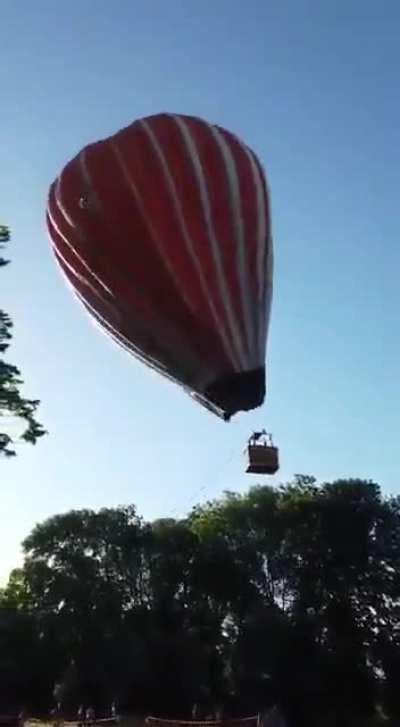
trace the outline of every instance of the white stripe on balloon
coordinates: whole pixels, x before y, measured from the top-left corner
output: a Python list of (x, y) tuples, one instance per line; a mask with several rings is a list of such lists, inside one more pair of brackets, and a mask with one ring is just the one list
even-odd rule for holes
[[(85, 269), (93, 278), (110, 296), (115, 297), (112, 291), (90, 267), (85, 260), (74, 247), (68, 238), (62, 232), (52, 214), (49, 203), (47, 211), (48, 217), (51, 225), (54, 229), (57, 234), (63, 241), (80, 263)], [(50, 242), (54, 245), (53, 241)]]
[[(189, 311), (196, 315), (191, 302), (185, 294), (173, 268), (157, 233), (149, 218), (145, 213), (144, 203), (137, 187), (129, 172), (122, 153), (114, 139), (110, 139), (110, 144), (111, 148), (120, 167), (128, 187), (134, 198), (136, 205), (140, 212), (155, 246), (165, 263), (169, 274), (186, 305)], [(179, 346), (182, 358), (185, 362), (187, 367), (193, 368), (193, 356), (191, 352), (189, 360), (187, 354), (190, 347), (190, 339), (182, 341), (182, 335), (174, 328), (173, 335), (181, 339)], [(209, 382), (213, 378), (212, 373), (209, 367), (202, 365), (201, 374), (201, 379), (205, 382)], [(170, 328), (172, 324), (166, 322), (165, 317), (159, 321), (158, 329), (161, 333), (165, 332), (166, 328)]]
[(224, 271), (218, 242), (212, 220), (211, 207), (205, 178), (201, 162), (195, 142), (185, 121), (180, 117), (174, 116), (172, 117), (178, 126), (182, 134), (188, 152), (191, 159), (198, 186), (211, 249), (222, 301), (228, 321), (231, 335), (235, 345), (237, 355), (240, 361), (240, 368), (244, 370), (247, 366), (240, 333), (235, 318), (230, 293)]
[(257, 203), (257, 271), (258, 293), (258, 304), (260, 311), (258, 337), (257, 336), (259, 366), (264, 365), (265, 355), (266, 339), (268, 326), (269, 312), (269, 304), (266, 306), (266, 287), (272, 286), (272, 268), (273, 264), (272, 253), (272, 241), (267, 236), (267, 225), (266, 212), (267, 200), (265, 197), (264, 187), (259, 166), (256, 162), (253, 154), (245, 144), (241, 143), (244, 150), (250, 162), (256, 191)]
[(234, 353), (212, 299), (212, 291), (208, 285), (188, 231), (181, 204), (177, 192), (174, 181), (161, 147), (154, 131), (150, 126), (149, 122), (145, 120), (140, 120), (140, 124), (147, 134), (161, 164), (166, 182), (182, 232), (183, 238), (187, 249), (199, 278), (202, 289), (216, 323), (218, 332), (220, 336), (227, 355), (230, 359), (233, 366), (237, 371), (240, 365)]
[(233, 223), (233, 227), (236, 244), (236, 267), (240, 288), (242, 310), (247, 344), (248, 355), (246, 369), (256, 368), (257, 362), (254, 358), (255, 344), (255, 334), (251, 309), (251, 295), (249, 283), (249, 274), (245, 248), (243, 219), (241, 209), (241, 200), (238, 176), (235, 161), (228, 143), (218, 128), (210, 124), (207, 124), (220, 150), (224, 164), (229, 188), (231, 212)]

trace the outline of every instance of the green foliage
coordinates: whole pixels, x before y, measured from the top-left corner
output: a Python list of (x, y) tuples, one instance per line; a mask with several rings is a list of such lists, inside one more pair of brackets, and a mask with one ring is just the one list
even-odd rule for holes
[[(375, 482), (346, 480), (318, 485), (313, 478), (299, 477), (281, 488), (255, 487), (242, 495), (228, 493), (221, 499), (195, 508), (185, 520), (161, 520), (145, 524), (132, 506), (98, 511), (82, 510), (56, 516), (35, 527), (25, 542), (24, 569), (14, 572), (1, 598), (2, 610), (12, 614), (9, 634), (30, 629), (28, 642), (35, 656), (35, 681), (42, 686), (33, 696), (26, 682), (17, 689), (31, 699), (50, 700), (55, 684), (68, 710), (84, 700), (102, 705), (116, 698), (127, 707), (174, 716), (189, 716), (195, 702), (205, 711), (222, 704), (232, 714), (262, 710), (277, 702), (285, 712), (290, 725), (365, 725), (379, 719), (378, 706), (396, 725), (400, 715), (397, 685), (400, 674), (400, 501), (396, 498), (383, 498)], [(10, 663), (8, 675), (16, 673), (21, 655), (6, 641), (0, 653), (0, 664)]]
[[(0, 225), (0, 251), (2, 251), (7, 243), (9, 242), (10, 238), (10, 233), (9, 228), (3, 225)], [(8, 264), (8, 261), (6, 260), (0, 255), (0, 266), (4, 266), (4, 265)]]
[[(21, 421), (24, 425), (24, 430), (20, 438), (24, 442), (35, 444), (38, 438), (45, 434), (43, 427), (36, 421), (35, 416), (39, 401), (25, 398), (21, 395), (21, 388), (23, 384), (19, 369), (0, 357), (0, 454), (8, 457), (15, 456), (15, 439), (10, 432), (10, 427), (6, 427), (8, 421)], [(10, 318), (4, 311), (0, 310), (0, 356), (6, 353), (12, 338), (12, 322)], [(0, 225), (0, 252), (11, 238), (8, 228)], [(0, 267), (5, 265), (9, 262), (0, 256)]]

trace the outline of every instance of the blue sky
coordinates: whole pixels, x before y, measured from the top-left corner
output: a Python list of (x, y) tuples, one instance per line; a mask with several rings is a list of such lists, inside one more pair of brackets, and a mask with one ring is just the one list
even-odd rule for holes
[[(345, 476), (374, 477), (388, 493), (399, 491), (400, 390), (399, 281), (400, 97), (398, 91), (400, 15), (399, 0), (365, 0), (195, 1), (77, 0), (62, 4), (47, 0), (3, 0), (0, 54), (1, 126), (0, 220), (12, 227), (11, 266), (1, 273), (1, 306), (13, 316), (16, 334), (9, 358), (20, 366), (27, 382), (26, 393), (42, 399), (40, 417), (51, 434), (34, 448), (21, 446), (17, 460), (0, 462), (0, 579), (18, 562), (20, 541), (43, 517), (75, 507), (99, 507), (134, 502), (145, 518), (182, 514), (197, 500), (217, 496), (225, 489), (242, 490), (255, 481), (244, 474), (243, 447), (251, 430), (262, 425), (273, 431), (281, 450), (282, 469), (276, 483), (302, 471), (323, 479)], [(271, 188), (276, 267), (274, 300), (269, 344), (268, 403), (262, 410), (238, 417), (228, 426), (202, 410), (172, 386), (158, 379), (99, 333), (66, 288), (50, 254), (44, 220), (47, 188), (65, 162), (87, 142), (109, 134), (137, 117), (165, 110), (196, 114), (230, 128), (255, 149), (265, 165)]]

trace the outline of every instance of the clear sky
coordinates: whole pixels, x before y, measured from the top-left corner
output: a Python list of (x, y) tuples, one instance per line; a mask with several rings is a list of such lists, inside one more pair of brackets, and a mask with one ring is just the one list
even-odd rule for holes
[[(264, 426), (273, 431), (281, 450), (282, 467), (277, 482), (299, 472), (326, 478), (357, 476), (377, 479), (386, 492), (399, 492), (400, 390), (399, 194), (400, 186), (400, 4), (398, 0), (202, 0), (73, 0), (63, 4), (48, 0), (2, 0), (0, 10), (2, 34), (0, 49), (0, 220), (12, 227), (11, 266), (1, 273), (0, 305), (14, 317), (15, 337), (9, 358), (20, 366), (27, 382), (26, 393), (43, 400), (39, 416), (51, 434), (34, 448), (20, 446), (18, 459), (0, 463), (0, 579), (19, 561), (19, 544), (35, 523), (54, 513), (77, 507), (98, 507), (134, 502), (146, 518), (183, 514), (195, 501), (219, 495), (224, 489), (242, 490), (255, 481), (244, 474), (243, 447), (252, 428)], [(240, 134), (257, 152), (266, 167), (271, 189), (276, 262), (275, 291), (269, 344), (268, 405), (225, 425), (141, 366), (97, 331), (66, 287), (50, 253), (44, 221), (47, 188), (65, 162), (87, 142), (109, 134), (137, 117), (164, 110), (201, 115)]]

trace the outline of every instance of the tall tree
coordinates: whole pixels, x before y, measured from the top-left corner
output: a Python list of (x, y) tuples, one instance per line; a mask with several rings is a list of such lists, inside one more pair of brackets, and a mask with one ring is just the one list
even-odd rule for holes
[[(8, 314), (0, 309), (0, 438), (0, 454), (8, 457), (16, 455), (15, 445), (17, 438), (11, 433), (11, 429), (6, 422), (20, 420), (25, 427), (20, 437), (23, 441), (34, 444), (45, 432), (41, 424), (36, 421), (35, 414), (40, 401), (24, 398), (20, 391), (23, 383), (19, 369), (15, 366), (4, 360), (3, 356), (9, 347), (12, 336), (12, 322)], [(0, 267), (7, 265), (9, 261), (2, 257), (1, 252), (10, 239), (10, 233), (8, 227), (0, 225)]]

